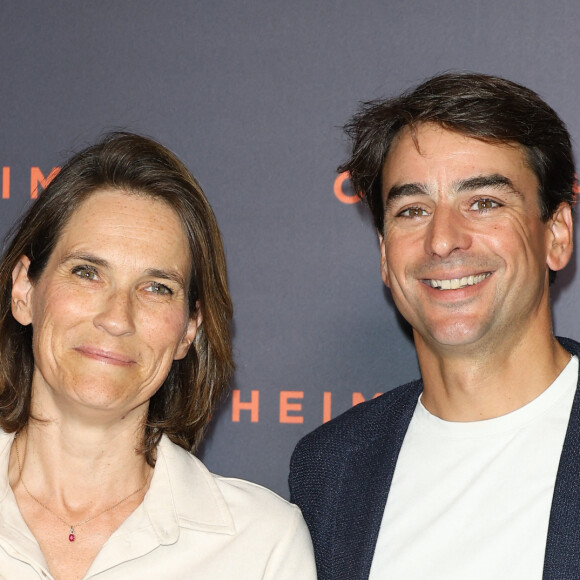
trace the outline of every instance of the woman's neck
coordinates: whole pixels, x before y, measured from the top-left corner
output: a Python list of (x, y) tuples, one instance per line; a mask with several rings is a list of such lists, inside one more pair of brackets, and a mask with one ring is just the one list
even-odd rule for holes
[(33, 497), (50, 506), (55, 512), (79, 514), (112, 504), (143, 485), (149, 479), (151, 471), (139, 449), (142, 442), (143, 430), (141, 426), (127, 424), (120, 428), (90, 426), (69, 420), (47, 421), (30, 420), (28, 425), (18, 436), (11, 453), (9, 476), (11, 485), (23, 480)]

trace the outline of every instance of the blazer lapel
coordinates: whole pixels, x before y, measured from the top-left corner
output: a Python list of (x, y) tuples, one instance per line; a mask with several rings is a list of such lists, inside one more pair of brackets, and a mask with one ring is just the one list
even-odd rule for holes
[[(580, 578), (580, 379), (574, 400), (558, 469), (550, 517), (544, 564), (543, 580), (568, 580), (572, 578)], [(571, 354), (580, 355), (580, 345), (574, 341), (559, 338), (562, 344)]]
[[(378, 535), (398, 456), (421, 390), (421, 382), (416, 382), (415, 387), (407, 390), (404, 395), (381, 414), (377, 416), (375, 424), (370, 431), (377, 434), (349, 450), (349, 455), (344, 464), (344, 476), (342, 480), (336, 512), (335, 541), (332, 552), (333, 579), (355, 580), (368, 578)], [(363, 431), (368, 436), (369, 430)]]

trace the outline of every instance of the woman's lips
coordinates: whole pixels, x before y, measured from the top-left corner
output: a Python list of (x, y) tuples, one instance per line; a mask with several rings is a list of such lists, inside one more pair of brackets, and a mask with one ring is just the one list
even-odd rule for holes
[(93, 347), (83, 346), (74, 348), (78, 353), (86, 357), (108, 364), (123, 366), (128, 366), (136, 363), (133, 359), (121, 353)]

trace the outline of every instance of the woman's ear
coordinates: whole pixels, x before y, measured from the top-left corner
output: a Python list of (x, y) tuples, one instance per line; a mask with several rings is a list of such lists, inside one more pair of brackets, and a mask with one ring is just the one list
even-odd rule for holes
[(562, 270), (568, 263), (571, 257), (573, 248), (573, 227), (572, 210), (569, 204), (562, 202), (549, 221), (549, 232), (546, 262), (549, 268), (554, 271)]
[(196, 303), (196, 310), (193, 317), (189, 319), (186, 330), (177, 348), (174, 360), (179, 360), (184, 358), (187, 354), (196, 336), (198, 330), (202, 323), (203, 319), (199, 302), (198, 300)]
[(30, 260), (26, 255), (21, 256), (12, 273), (12, 290), (11, 294), (12, 300), (11, 307), (12, 313), (15, 319), (24, 326), (31, 324), (32, 320), (32, 310), (31, 306), (33, 290), (33, 286), (28, 276), (28, 271), (30, 264)]

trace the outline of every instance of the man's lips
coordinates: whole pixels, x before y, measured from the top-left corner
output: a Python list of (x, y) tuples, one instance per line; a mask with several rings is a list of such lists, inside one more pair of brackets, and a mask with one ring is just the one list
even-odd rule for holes
[(107, 350), (88, 346), (80, 346), (75, 348), (76, 351), (83, 356), (97, 360), (107, 364), (126, 366), (134, 364), (135, 362), (132, 358), (122, 353)]
[(482, 282), (491, 275), (491, 272), (485, 272), (479, 274), (464, 276), (456, 278), (434, 279), (435, 278), (424, 279), (421, 281), (432, 288), (442, 290), (454, 290), (476, 285)]

